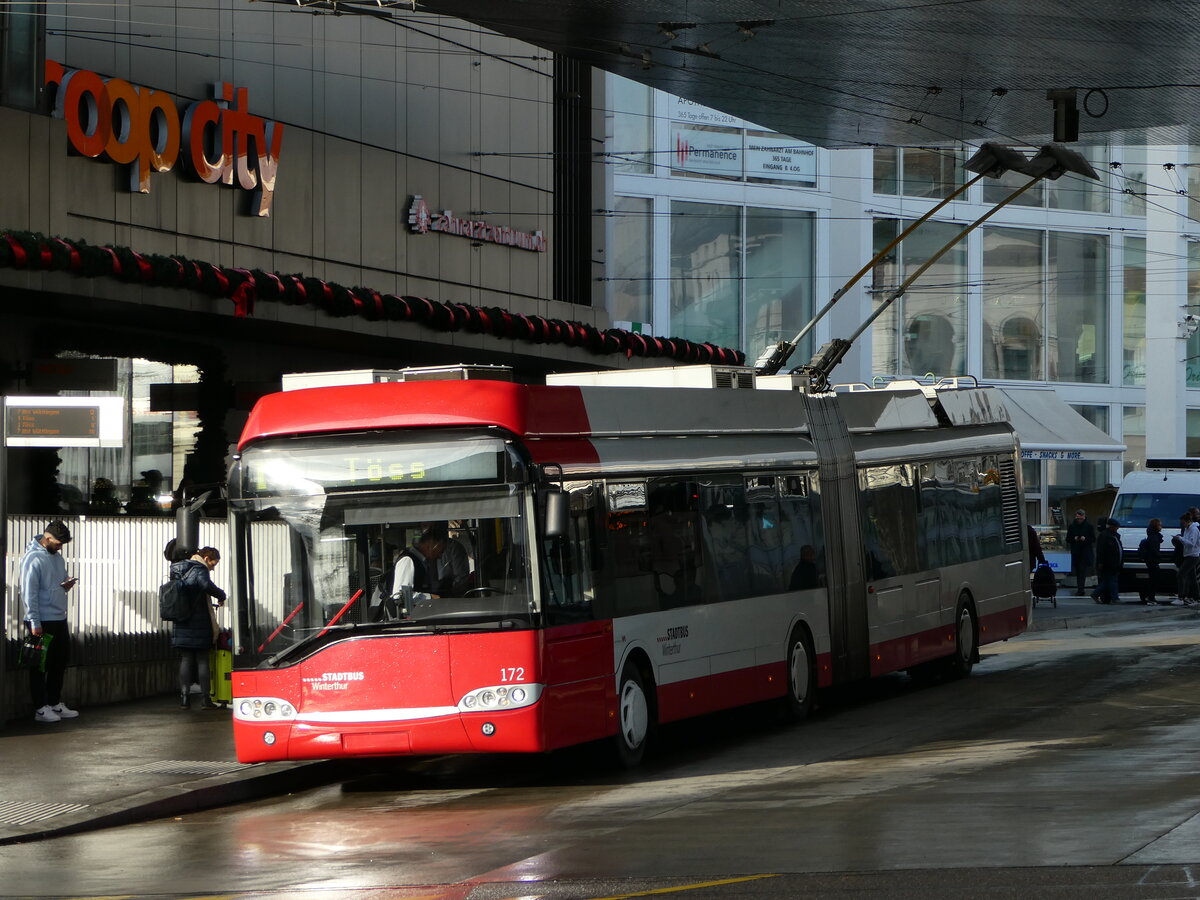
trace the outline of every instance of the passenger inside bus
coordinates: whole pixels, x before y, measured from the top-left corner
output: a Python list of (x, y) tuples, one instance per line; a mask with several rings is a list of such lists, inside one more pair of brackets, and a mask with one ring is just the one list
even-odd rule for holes
[(465, 534), (461, 529), (456, 532), (456, 536), (451, 536), (449, 522), (423, 522), (422, 527), (423, 532), (429, 532), (440, 536), (444, 542), (445, 550), (436, 562), (437, 580), (433, 592), (445, 596), (461, 596), (473, 586), (473, 582), (469, 552), (461, 541)]
[(815, 548), (811, 545), (806, 544), (801, 547), (800, 554), (800, 559), (792, 573), (789, 585), (789, 590), (800, 590), (819, 587), (818, 569), (816, 559)]

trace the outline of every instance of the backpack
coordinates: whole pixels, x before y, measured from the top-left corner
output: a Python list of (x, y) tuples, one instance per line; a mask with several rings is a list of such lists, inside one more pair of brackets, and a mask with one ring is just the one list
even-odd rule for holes
[(194, 596), (185, 583), (180, 579), (172, 579), (159, 587), (160, 618), (172, 622), (181, 622), (187, 620), (194, 610)]

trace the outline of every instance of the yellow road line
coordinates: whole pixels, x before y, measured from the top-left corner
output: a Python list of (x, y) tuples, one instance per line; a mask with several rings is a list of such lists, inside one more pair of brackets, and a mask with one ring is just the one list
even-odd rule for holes
[(673, 887), (656, 889), (601, 898), (593, 898), (593, 900), (626, 900), (633, 898), (696, 890), (705, 888), (745, 882), (769, 878), (778, 877), (778, 874), (760, 874), (757, 875), (713, 881)]

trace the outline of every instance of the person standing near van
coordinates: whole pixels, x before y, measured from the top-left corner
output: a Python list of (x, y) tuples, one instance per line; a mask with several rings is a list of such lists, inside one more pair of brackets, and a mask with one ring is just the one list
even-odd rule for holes
[(1162, 524), (1160, 518), (1152, 518), (1147, 526), (1146, 536), (1140, 543), (1138, 549), (1139, 557), (1146, 567), (1147, 575), (1147, 583), (1139, 588), (1142, 604), (1156, 604), (1155, 592), (1159, 576), (1159, 566), (1160, 548), (1163, 541), (1162, 532)]
[(1119, 602), (1119, 573), (1122, 567), (1123, 549), (1119, 532), (1120, 522), (1114, 518), (1104, 520), (1105, 529), (1098, 535), (1096, 542), (1095, 557), (1097, 584), (1091, 595), (1096, 603), (1113, 604)]
[(1198, 593), (1197, 586), (1197, 567), (1200, 562), (1200, 526), (1190, 511), (1181, 515), (1180, 524), (1179, 546), (1182, 552), (1182, 560), (1178, 575), (1178, 589), (1181, 602), (1189, 606), (1197, 602)]
[(1093, 565), (1095, 557), (1096, 530), (1086, 519), (1086, 512), (1082, 509), (1076, 509), (1074, 520), (1067, 528), (1067, 542), (1070, 550), (1072, 570), (1076, 579), (1076, 596), (1081, 597), (1085, 596), (1085, 580)]

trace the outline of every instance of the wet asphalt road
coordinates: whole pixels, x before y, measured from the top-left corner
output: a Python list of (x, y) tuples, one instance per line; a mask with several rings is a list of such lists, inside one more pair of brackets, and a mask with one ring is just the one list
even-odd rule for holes
[(634, 773), (614, 772), (593, 747), (542, 758), (453, 757), (382, 764), (346, 785), (183, 818), (0, 848), (0, 896), (231, 896), (329, 898), (578, 898), (676, 896), (684, 900), (775, 897), (1200, 897), (1200, 622), (1189, 620), (1034, 634), (985, 651), (985, 659), (969, 680), (919, 689), (899, 675), (827, 699), (813, 722), (784, 728), (759, 709), (716, 716), (665, 730), (656, 757)]

